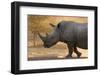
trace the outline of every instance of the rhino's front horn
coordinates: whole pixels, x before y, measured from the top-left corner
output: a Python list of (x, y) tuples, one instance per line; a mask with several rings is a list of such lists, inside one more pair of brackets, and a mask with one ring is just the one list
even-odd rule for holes
[(43, 42), (46, 40), (46, 37), (43, 37), (39, 32), (38, 34), (39, 36)]
[(50, 23), (50, 25), (54, 28), (56, 26), (54, 25)]

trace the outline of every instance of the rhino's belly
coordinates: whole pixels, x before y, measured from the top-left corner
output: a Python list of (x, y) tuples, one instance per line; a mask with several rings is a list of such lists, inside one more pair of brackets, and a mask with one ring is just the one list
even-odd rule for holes
[(77, 47), (84, 49), (88, 49), (88, 42), (86, 41), (81, 41), (77, 43)]

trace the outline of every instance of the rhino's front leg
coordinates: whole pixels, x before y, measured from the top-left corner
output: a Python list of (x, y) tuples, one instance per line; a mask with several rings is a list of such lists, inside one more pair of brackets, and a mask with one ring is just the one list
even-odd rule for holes
[(74, 45), (72, 43), (68, 43), (68, 49), (69, 49), (68, 53), (67, 58), (72, 58), (72, 54), (74, 50), (73, 49)]

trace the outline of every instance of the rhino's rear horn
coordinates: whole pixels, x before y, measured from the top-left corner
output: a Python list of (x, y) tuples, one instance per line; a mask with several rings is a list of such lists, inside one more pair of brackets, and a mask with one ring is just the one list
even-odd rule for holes
[(43, 42), (46, 40), (46, 37), (42, 36), (39, 32), (38, 34), (39, 36)]
[(51, 23), (48, 23), (54, 28), (56, 26)]
[(48, 33), (46, 33), (46, 38), (48, 35)]

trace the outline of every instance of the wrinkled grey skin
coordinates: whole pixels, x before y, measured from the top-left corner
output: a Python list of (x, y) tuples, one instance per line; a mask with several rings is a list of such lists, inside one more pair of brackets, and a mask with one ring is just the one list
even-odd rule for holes
[(72, 53), (75, 52), (77, 55), (78, 58), (79, 56), (80, 58), (81, 54), (77, 49), (76, 47), (82, 48), (83, 49), (87, 49), (88, 47), (88, 36), (87, 38), (88, 34), (88, 28), (87, 23), (77, 23), (70, 21), (64, 21), (60, 22), (57, 26), (52, 25), (54, 24), (50, 24), (53, 28), (54, 26), (54, 31), (50, 34), (45, 37), (43, 37), (39, 32), (39, 35), (42, 40), (44, 44), (45, 45), (43, 46), (48, 48), (54, 45), (58, 42), (60, 41), (66, 43), (68, 46), (69, 52), (67, 57), (72, 57)]

